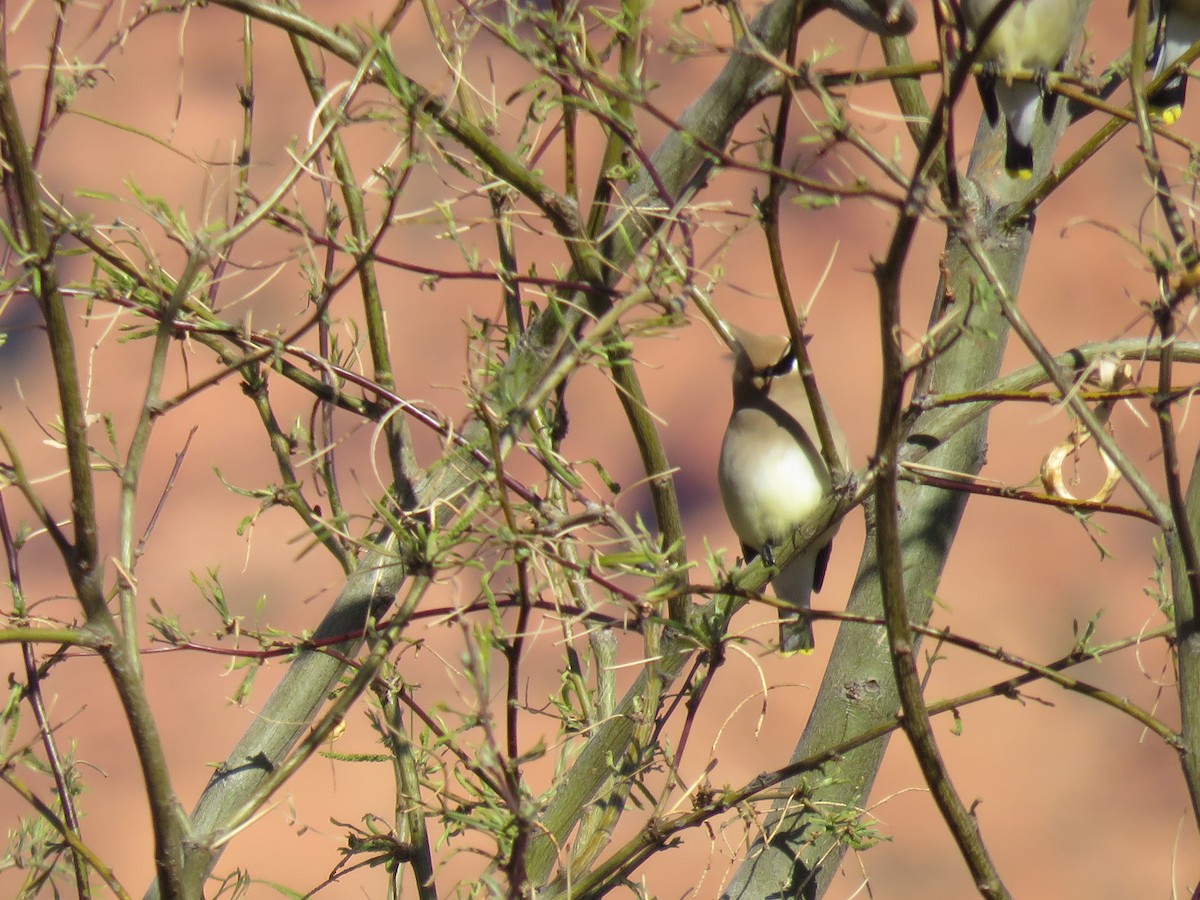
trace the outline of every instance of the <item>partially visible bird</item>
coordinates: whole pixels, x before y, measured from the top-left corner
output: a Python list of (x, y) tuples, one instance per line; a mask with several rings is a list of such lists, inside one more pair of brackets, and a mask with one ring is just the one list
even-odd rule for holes
[[(1154, 66), (1154, 75), (1158, 76), (1178, 60), (1200, 40), (1200, 0), (1150, 0), (1150, 24), (1154, 28), (1155, 38), (1150, 61)], [(1187, 71), (1171, 75), (1160, 89), (1147, 98), (1150, 110), (1168, 125), (1173, 125), (1181, 117), (1184, 105), (1188, 78)]]
[[(807, 397), (790, 340), (784, 336), (762, 336), (731, 327), (736, 342), (733, 381), (733, 410), (722, 443), (719, 466), (719, 485), (726, 512), (742, 546), (744, 558), (749, 561), (761, 553), (771, 563), (773, 550), (807, 522), (831, 490), (830, 472), (822, 456), (811, 404)], [(809, 608), (811, 592), (821, 588), (833, 537), (839, 523), (835, 522), (773, 576), (772, 585), (778, 599), (803, 610)], [(805, 618), (780, 611), (780, 650), (786, 655), (814, 648), (811, 623)], [(840, 462), (846, 463), (849, 456), (844, 436), (826, 411)]]
[[(1006, 124), (1006, 145), (1005, 168), (1011, 178), (1031, 179), (1033, 170), (1033, 130), (1039, 111), (1047, 123), (1053, 116), (1057, 96), (1045, 89), (1045, 76), (1049, 71), (1063, 68), (1075, 33), (1078, 0), (1017, 0), (983, 42), (979, 55), (984, 71), (977, 79), (988, 122), (996, 128), (1002, 111)], [(984, 22), (1000, 0), (962, 0), (961, 8), (968, 32), (977, 37)], [(1013, 75), (1020, 72), (1038, 74), (1037, 81), (1014, 80)]]

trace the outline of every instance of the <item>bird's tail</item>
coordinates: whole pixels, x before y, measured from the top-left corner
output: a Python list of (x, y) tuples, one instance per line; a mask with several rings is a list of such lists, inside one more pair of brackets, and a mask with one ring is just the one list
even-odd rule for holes
[[(772, 582), (776, 596), (790, 606), (800, 610), (810, 609), (810, 600), (819, 560), (824, 554), (823, 546), (819, 548), (812, 548), (791, 561), (776, 575)], [(799, 653), (811, 653), (814, 647), (814, 637), (809, 617), (784, 609), (780, 609), (780, 651), (782, 655), (789, 656)]]

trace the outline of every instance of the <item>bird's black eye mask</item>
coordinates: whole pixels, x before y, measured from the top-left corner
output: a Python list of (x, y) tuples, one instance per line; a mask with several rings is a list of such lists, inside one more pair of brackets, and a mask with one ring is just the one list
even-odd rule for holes
[(769, 367), (760, 370), (759, 374), (763, 379), (768, 380), (786, 375), (794, 370), (797, 365), (797, 359), (791, 343), (789, 343), (783, 355), (776, 363)]

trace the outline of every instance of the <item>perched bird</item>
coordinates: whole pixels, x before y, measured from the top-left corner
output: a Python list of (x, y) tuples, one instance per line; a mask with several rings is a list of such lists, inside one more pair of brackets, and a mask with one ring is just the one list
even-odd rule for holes
[[(1171, 66), (1200, 40), (1200, 0), (1150, 0), (1150, 22), (1155, 32), (1154, 48), (1150, 58), (1156, 77)], [(1173, 74), (1161, 88), (1147, 99), (1152, 112), (1168, 125), (1173, 125), (1182, 115), (1188, 78), (1187, 72)]]
[[(984, 70), (977, 80), (989, 124), (996, 128), (1002, 111), (1006, 122), (1006, 147), (1005, 168), (1011, 178), (1031, 179), (1033, 168), (1033, 129), (1039, 110), (1047, 123), (1053, 116), (1057, 96), (1045, 90), (1045, 76), (1050, 70), (1062, 68), (1075, 33), (1078, 0), (1016, 0), (998, 24), (984, 39), (979, 56)], [(974, 36), (980, 35), (980, 28), (999, 0), (962, 0), (961, 7), (967, 29)], [(1012, 76), (1021, 72), (1033, 72), (1039, 76), (1037, 81), (1014, 80)]]
[[(733, 381), (733, 410), (722, 443), (719, 466), (719, 485), (726, 512), (742, 546), (744, 558), (749, 562), (759, 552), (772, 563), (772, 547), (780, 544), (809, 519), (831, 490), (830, 472), (822, 456), (813, 416), (790, 340), (784, 336), (761, 336), (731, 327), (736, 342)], [(772, 582), (777, 597), (796, 608), (809, 608), (810, 593), (821, 588), (836, 522), (776, 574)], [(780, 646), (785, 655), (813, 649), (813, 635), (809, 620), (781, 612)], [(849, 459), (844, 436), (826, 412), (840, 461)]]

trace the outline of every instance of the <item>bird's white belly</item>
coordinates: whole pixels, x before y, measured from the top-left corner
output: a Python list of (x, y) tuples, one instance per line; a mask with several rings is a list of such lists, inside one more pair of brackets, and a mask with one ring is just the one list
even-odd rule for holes
[(730, 521), (741, 542), (757, 549), (769, 541), (779, 541), (787, 537), (812, 514), (828, 491), (828, 478), (823, 461), (810, 455), (808, 449), (792, 441), (727, 440), (723, 446), (719, 471), (721, 492)]
[[(1067, 52), (1072, 34), (1070, 24), (1074, 14), (1074, 5), (1066, 0), (1019, 0), (1012, 5), (1003, 22), (1003, 27), (996, 27), (985, 46), (985, 57), (997, 61), (1002, 72), (1018, 70), (1034, 70), (1054, 67)], [(980, 23), (996, 4), (979, 4), (975, 16)]]

